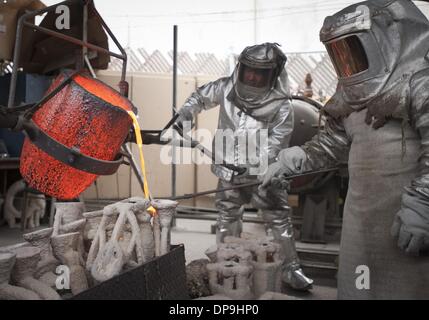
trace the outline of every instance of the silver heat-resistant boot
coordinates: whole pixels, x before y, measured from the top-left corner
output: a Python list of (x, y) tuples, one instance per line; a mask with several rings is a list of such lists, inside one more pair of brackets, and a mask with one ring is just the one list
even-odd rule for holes
[(307, 277), (304, 273), (300, 267), (299, 263), (293, 263), (281, 266), (283, 267), (282, 275), (282, 279), (285, 284), (296, 290), (306, 291), (312, 289), (313, 280)]
[(234, 219), (223, 217), (222, 216), (218, 218), (216, 230), (216, 242), (217, 244), (222, 243), (224, 242), (224, 238), (227, 236), (240, 237), (240, 236), (242, 232), (242, 224), (241, 220), (234, 218)]
[(293, 226), (290, 217), (283, 212), (279, 211), (275, 211), (268, 214), (264, 214), (265, 217), (270, 216), (275, 217), (269, 224), (274, 240), (280, 244), (281, 248), (281, 256), (283, 256), (282, 273), (282, 281), (295, 290), (308, 290), (312, 288), (313, 280), (305, 276), (301, 268), (295, 245)]

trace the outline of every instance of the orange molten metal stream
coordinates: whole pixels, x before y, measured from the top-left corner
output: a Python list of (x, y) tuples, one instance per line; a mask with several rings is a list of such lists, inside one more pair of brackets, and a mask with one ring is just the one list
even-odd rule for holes
[[(136, 116), (132, 111), (128, 111), (129, 116), (132, 118), (136, 136), (136, 140), (139, 150), (141, 168), (141, 172), (143, 177), (144, 190), (143, 191), (146, 199), (151, 199), (151, 197), (148, 185), (146, 173), (144, 157), (143, 152), (143, 142), (142, 138), (139, 124)], [(156, 213), (156, 209), (152, 206), (147, 209), (147, 210), (153, 217)]]

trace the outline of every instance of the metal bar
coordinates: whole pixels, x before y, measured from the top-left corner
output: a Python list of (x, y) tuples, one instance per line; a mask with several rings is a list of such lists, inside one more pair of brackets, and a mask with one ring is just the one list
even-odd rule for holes
[(67, 0), (60, 3), (50, 6), (46, 8), (27, 13), (21, 16), (18, 21), (16, 36), (15, 41), (14, 53), (12, 70), (10, 86), (8, 104), (9, 108), (13, 106), (15, 98), (17, 77), (19, 65), (20, 63), (19, 59), (20, 55), (21, 47), (22, 29), (26, 19), (45, 13), (55, 10), (59, 5), (66, 5), (75, 3), (78, 0)]
[(12, 71), (10, 86), (9, 93), (8, 103), (7, 107), (10, 108), (14, 105), (15, 96), (16, 90), (16, 85), (18, 73), (19, 58), (20, 54), (21, 44), (22, 31), (23, 27), (22, 21), (26, 18), (27, 14), (25, 14), (18, 20), (18, 24), (16, 34), (16, 38), (14, 52)]
[[(178, 219), (201, 220), (213, 221), (217, 221), (218, 214), (209, 213), (193, 212), (187, 212), (182, 210), (178, 210), (175, 216)], [(262, 224), (266, 222), (261, 218), (243, 215), (243, 222), (259, 223)], [(331, 221), (327, 221), (325, 224), (326, 227), (331, 228), (342, 228), (342, 222)], [(290, 219), (292, 219), (292, 224), (300, 227), (303, 223), (302, 218), (298, 216), (294, 216)]]
[(93, 78), (97, 79), (97, 77), (92, 66), (88, 57), (88, 55), (85, 55), (84, 57), (84, 61), (85, 61), (88, 68)]
[[(201, 220), (216, 221), (218, 217), (219, 216), (209, 215), (202, 215), (186, 214), (176, 213), (175, 218), (178, 219), (184, 219)], [(244, 218), (243, 216), (243, 222), (259, 223), (263, 223), (264, 222), (260, 219), (254, 218)]]
[(54, 223), (55, 213), (56, 213), (55, 206), (57, 199), (53, 197), (51, 197), (50, 209), (49, 216), (49, 227), (52, 227)]
[[(173, 120), (176, 115), (177, 105), (176, 107), (177, 89), (177, 25), (174, 25), (173, 30), (173, 86), (172, 109)], [(172, 165), (171, 178), (172, 182), (171, 189), (171, 193), (172, 197), (176, 197), (176, 163), (175, 165), (176, 159), (176, 154), (175, 150), (176, 150), (175, 146), (172, 146)], [(175, 138), (175, 132), (173, 132), (173, 141)]]
[(190, 199), (196, 197), (202, 196), (214, 193), (217, 193), (225, 191), (243, 188), (256, 186), (262, 184), (262, 181), (257, 181), (257, 182), (235, 185), (235, 186), (217, 189), (210, 190), (196, 193), (192, 194), (185, 194), (181, 196), (178, 196), (174, 197), (168, 199), (172, 200), (179, 200)]
[[(178, 212), (182, 211), (187, 212), (185, 211), (195, 212), (212, 213), (216, 213), (216, 215), (219, 211), (215, 208), (199, 207), (193, 206), (189, 206), (180, 205), (177, 209)], [(246, 207), (245, 210), (246, 212)]]
[(144, 181), (141, 173), (137, 165), (133, 155), (128, 145), (127, 144), (123, 144), (122, 146), (122, 150), (126, 153), (130, 163), (131, 167), (135, 174), (137, 178), (143, 192), (145, 191), (144, 186)]
[[(88, 3), (85, 3), (83, 7), (83, 19), (82, 24), (83, 22), (82, 31), (82, 38), (83, 42), (88, 42), (88, 25), (87, 27), (88, 19)], [(87, 56), (88, 51), (87, 47), (83, 46), (82, 49), (82, 67), (83, 65), (84, 67)]]
[[(175, 122), (179, 116), (180, 115), (176, 113), (176, 114), (173, 115), (173, 117), (161, 131), (161, 132), (166, 130), (170, 128)], [(174, 108), (175, 108), (174, 104), (173, 107)], [(148, 129), (147, 131), (149, 131)]]
[(24, 190), (24, 196), (21, 214), (21, 231), (23, 231), (26, 229), (26, 225), (27, 215), (26, 217), (27, 211), (27, 198), (28, 194), (27, 190)]
[[(170, 200), (179, 200), (188, 199), (205, 195), (215, 193), (226, 191), (243, 188), (257, 186), (262, 184), (262, 181), (257, 181), (255, 182), (235, 185), (230, 187), (216, 189), (195, 193), (191, 194), (187, 194), (180, 196), (170, 198)], [(338, 167), (334, 167), (334, 168), (325, 169), (321, 170), (305, 172), (301, 174), (298, 174), (285, 177), (286, 180), (290, 180), (297, 177), (300, 177), (308, 175), (318, 174), (322, 173), (335, 171), (339, 169)]]
[(3, 176), (3, 194), (5, 197), (7, 190), (7, 172), (9, 171), (5, 170), (2, 170)]
[(24, 25), (31, 28), (47, 34), (67, 41), (77, 45), (86, 47), (95, 51), (101, 52), (120, 59), (123, 59), (123, 56), (119, 54), (110, 51), (106, 49), (75, 38), (43, 27), (37, 26), (33, 24), (24, 21)]
[[(46, 200), (46, 198), (43, 194), (39, 195), (29, 194), (27, 195), (27, 199), (37, 199)], [(14, 200), (22, 200), (25, 198), (22, 196), (16, 196), (15, 195)]]
[(126, 52), (117, 39), (113, 33), (99, 13), (95, 8), (96, 7), (90, 7), (92, 10), (93, 14), (95, 14), (98, 19), (107, 33), (108, 33), (110, 37), (115, 44), (123, 56), (119, 59), (123, 60), (122, 72), (121, 77), (121, 81), (125, 81), (126, 79), (127, 59), (127, 54)]

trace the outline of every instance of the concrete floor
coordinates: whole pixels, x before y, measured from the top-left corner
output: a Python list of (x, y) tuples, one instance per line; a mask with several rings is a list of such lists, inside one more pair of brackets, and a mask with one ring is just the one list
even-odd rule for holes
[[(215, 221), (208, 221), (184, 219), (177, 219), (176, 226), (172, 231), (172, 243), (181, 243), (185, 244), (185, 257), (187, 263), (197, 259), (207, 259), (207, 257), (204, 253), (208, 248), (216, 243), (215, 235), (210, 233), (211, 226)], [(287, 288), (283, 288), (283, 292), (298, 299), (313, 300), (335, 300), (337, 296), (337, 291), (335, 287), (325, 285), (325, 281), (321, 279), (314, 279), (315, 284), (310, 292), (298, 292)], [(245, 223), (243, 226), (243, 232), (246, 232), (263, 237), (265, 235), (265, 231), (263, 225), (254, 223)], [(317, 248), (329, 250), (335, 249), (336, 246), (320, 244), (322, 245), (317, 245)], [(311, 245), (304, 243), (297, 242), (297, 248), (306, 248), (310, 246), (314, 248), (314, 244)]]
[[(24, 240), (22, 237), (22, 233), (19, 227), (17, 228), (10, 229), (10, 228), (6, 226), (2, 226), (1, 228), (0, 226), (0, 247), (8, 246), (24, 242)], [(48, 227), (46, 226), (41, 226), (40, 229), (43, 228)], [(39, 229), (40, 228), (35, 228), (34, 231)], [(28, 232), (30, 231), (25, 231)]]
[[(210, 233), (213, 221), (182, 219), (176, 219), (176, 225), (172, 231), (171, 237), (173, 245), (183, 243), (185, 246), (185, 258), (187, 263), (197, 259), (208, 259), (204, 253), (209, 247), (215, 244), (215, 235)], [(329, 300), (336, 299), (336, 288), (330, 286), (326, 286), (322, 280), (315, 279), (315, 284), (313, 290), (308, 293), (301, 293), (285, 288), (283, 292), (300, 299), (306, 299)], [(0, 228), (0, 247), (13, 245), (23, 242), (21, 230), (18, 228), (14, 229), (10, 229), (5, 225)], [(243, 226), (243, 231), (262, 236), (265, 234), (263, 225), (252, 223), (245, 223)], [(297, 248), (305, 248), (309, 244), (301, 243), (297, 243)], [(320, 245), (320, 248), (328, 250), (333, 249), (328, 245)], [(41, 226), (42, 229), (47, 226)]]

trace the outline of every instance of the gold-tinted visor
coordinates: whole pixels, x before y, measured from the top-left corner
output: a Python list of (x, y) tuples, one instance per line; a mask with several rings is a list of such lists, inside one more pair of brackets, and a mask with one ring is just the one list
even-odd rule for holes
[(344, 38), (331, 42), (325, 44), (328, 52), (336, 70), (338, 77), (343, 78), (349, 77), (359, 73), (368, 69), (369, 66), (367, 56), (364, 48), (360, 40), (356, 35), (354, 35)]

